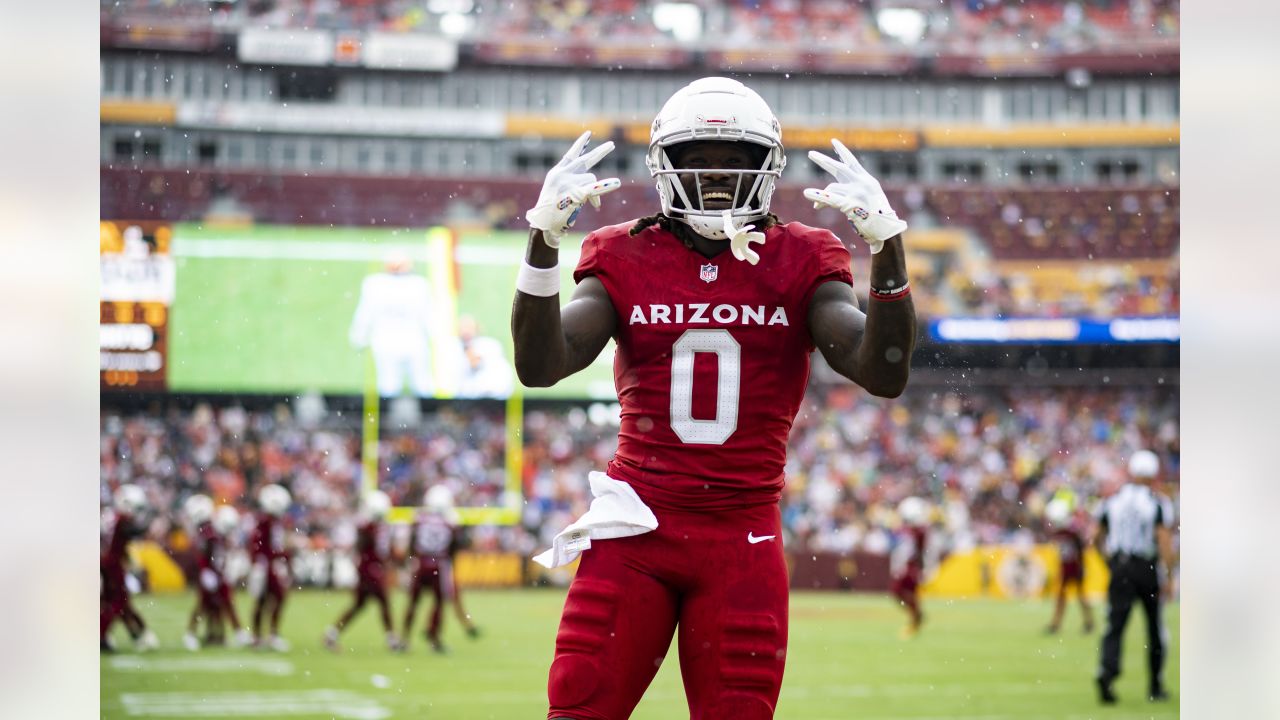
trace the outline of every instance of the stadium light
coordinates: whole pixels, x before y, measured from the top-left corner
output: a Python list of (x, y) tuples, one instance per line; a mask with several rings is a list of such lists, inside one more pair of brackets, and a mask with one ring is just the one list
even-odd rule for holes
[(896, 8), (884, 8), (878, 11), (876, 17), (877, 25), (881, 32), (909, 46), (918, 43), (923, 37), (927, 23), (924, 13), (916, 9), (895, 7)]
[(686, 43), (698, 40), (702, 34), (702, 10), (696, 5), (685, 2), (659, 2), (654, 6), (653, 13), (654, 26), (661, 30), (669, 32), (678, 40)]

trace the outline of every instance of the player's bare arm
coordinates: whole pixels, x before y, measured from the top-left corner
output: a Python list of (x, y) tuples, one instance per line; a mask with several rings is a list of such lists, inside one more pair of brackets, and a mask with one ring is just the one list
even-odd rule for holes
[(835, 179), (823, 189), (809, 188), (803, 193), (816, 207), (831, 207), (844, 213), (871, 250), (870, 305), (865, 314), (859, 308), (851, 288), (841, 282), (827, 282), (816, 291), (809, 309), (809, 326), (812, 339), (832, 368), (877, 396), (897, 397), (906, 386), (916, 335), (916, 319), (906, 269), (902, 234), (908, 225), (897, 217), (879, 183), (838, 139), (832, 140), (836, 158), (812, 150), (808, 157)]
[(547, 176), (537, 204), (525, 214), (531, 228), (525, 260), (517, 286), (512, 315), (515, 369), (521, 382), (529, 387), (548, 387), (584, 368), (600, 354), (615, 328), (614, 309), (603, 284), (597, 278), (586, 278), (578, 285), (570, 302), (561, 308), (559, 302), (558, 248), (562, 237), (573, 224), (585, 201), (599, 207), (600, 196), (617, 189), (621, 183), (615, 178), (599, 180), (588, 170), (615, 147), (608, 141), (589, 152), (583, 153), (590, 138), (590, 132), (584, 132)]
[[(888, 301), (872, 300), (865, 314), (860, 310), (852, 288), (843, 282), (829, 280), (816, 290), (810, 304), (808, 322), (813, 341), (831, 368), (876, 396), (897, 397), (905, 390), (917, 333), (916, 317), (912, 300), (909, 296)], [(882, 250), (872, 256), (871, 288), (906, 286), (906, 268), (901, 236), (895, 236), (884, 243)]]

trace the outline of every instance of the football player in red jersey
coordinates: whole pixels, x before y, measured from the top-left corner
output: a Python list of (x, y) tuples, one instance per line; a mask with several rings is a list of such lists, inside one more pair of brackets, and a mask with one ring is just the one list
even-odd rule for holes
[(204, 495), (192, 495), (184, 504), (184, 513), (194, 530), (197, 570), (197, 602), (191, 613), (183, 643), (188, 650), (197, 651), (202, 645), (195, 633), (199, 620), (204, 617), (206, 629), (205, 645), (220, 645), (225, 643), (225, 620), (236, 633), (236, 644), (247, 645), (252, 640), (248, 630), (241, 626), (231, 595), (231, 588), (225, 577), (226, 553), (226, 536), (238, 525), (239, 515), (230, 505), (215, 509), (212, 499)]
[(470, 637), (478, 637), (478, 630), (462, 609), (460, 594), (453, 576), (453, 558), (457, 551), (460, 539), (451, 491), (445, 486), (437, 485), (429, 489), (426, 498), (426, 510), (419, 517), (413, 529), (410, 544), (410, 553), (416, 563), (409, 590), (409, 603), (405, 614), (402, 637), (406, 647), (422, 590), (429, 590), (433, 596), (433, 603), (425, 635), (432, 650), (438, 653), (446, 652), (440, 636), (443, 605), (447, 601), (454, 605), (460, 622)]
[(340, 648), (338, 643), (341, 632), (362, 609), (370, 597), (378, 603), (388, 646), (392, 651), (400, 648), (400, 642), (394, 631), (386, 588), (384, 563), (390, 552), (390, 536), (384, 520), (391, 507), (390, 498), (382, 491), (374, 490), (364, 496), (362, 510), (363, 520), (357, 531), (356, 548), (359, 556), (357, 568), (358, 574), (354, 603), (332, 626), (326, 629), (323, 640), (326, 647), (334, 652)]
[(148, 506), (145, 492), (137, 485), (127, 484), (117, 489), (113, 497), (114, 516), (105, 547), (100, 556), (100, 649), (104, 652), (114, 651), (108, 637), (111, 626), (118, 617), (124, 623), (138, 650), (143, 651), (158, 648), (156, 636), (149, 630), (132, 604), (126, 568), (128, 544), (145, 533), (144, 514)]
[(788, 436), (808, 381), (810, 353), (816, 346), (832, 368), (877, 396), (894, 397), (904, 390), (917, 331), (901, 236), (904, 229), (877, 182), (841, 143), (833, 141), (838, 159), (813, 151), (809, 157), (836, 180), (824, 189), (805, 189), (806, 199), (843, 211), (871, 250), (871, 303), (864, 314), (852, 290), (851, 255), (830, 231), (781, 221), (769, 212), (770, 200), (786, 160), (778, 121), (762, 97), (733, 79), (703, 78), (676, 92), (653, 122), (647, 165), (657, 182), (661, 213), (592, 232), (583, 242), (572, 299), (562, 308), (559, 299), (558, 245), (586, 201), (594, 204), (621, 184), (617, 179), (598, 180), (589, 169), (613, 148), (608, 142), (584, 154), (590, 133), (584, 133), (549, 173), (536, 206), (525, 215), (532, 228), (514, 299), (512, 326), (518, 376), (526, 386), (548, 387), (591, 364), (611, 338), (616, 340), (615, 383), (622, 409), (618, 451), (603, 473), (591, 474), (592, 506), (537, 561), (553, 567), (583, 556), (565, 602), (549, 677), (550, 718), (626, 718), (640, 699), (677, 631), (680, 662), (691, 718), (772, 718), (779, 693), (786, 652), (788, 588), (779, 506)]
[(1057, 498), (1050, 501), (1045, 507), (1045, 518), (1052, 531), (1052, 539), (1058, 550), (1060, 575), (1053, 618), (1045, 632), (1049, 634), (1057, 634), (1064, 615), (1068, 588), (1074, 586), (1083, 618), (1083, 629), (1086, 634), (1093, 631), (1093, 614), (1084, 592), (1084, 552), (1085, 544), (1079, 528), (1073, 523), (1071, 504), (1067, 499)]
[[(288, 553), (285, 540), (285, 530), (282, 518), (292, 501), (289, 492), (278, 484), (268, 484), (259, 490), (258, 499), (261, 510), (257, 517), (257, 523), (249, 542), (249, 547), (253, 565), (249, 579), (250, 593), (255, 599), (253, 615), (253, 629), (255, 645), (278, 651), (287, 651), (290, 645), (278, 634), (281, 612), (289, 581)], [(269, 608), (270, 615), (270, 638), (264, 638), (262, 634), (262, 621)]]
[(898, 512), (902, 522), (901, 530), (904, 554), (903, 565), (894, 573), (890, 588), (893, 595), (908, 612), (908, 624), (903, 631), (903, 638), (915, 637), (924, 619), (918, 599), (918, 589), (923, 580), (925, 550), (927, 545), (927, 531), (929, 508), (925, 501), (917, 497), (907, 497), (899, 505)]

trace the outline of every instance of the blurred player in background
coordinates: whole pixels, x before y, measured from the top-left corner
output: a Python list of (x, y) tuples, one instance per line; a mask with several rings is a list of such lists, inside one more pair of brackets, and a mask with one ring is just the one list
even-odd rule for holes
[(620, 187), (617, 179), (598, 180), (589, 170), (614, 147), (610, 141), (584, 154), (591, 133), (584, 133), (549, 173), (536, 205), (525, 214), (532, 228), (514, 299), (512, 324), (517, 374), (526, 386), (548, 387), (588, 366), (613, 338), (616, 342), (615, 383), (622, 410), (618, 451), (604, 473), (591, 473), (592, 506), (536, 560), (550, 568), (583, 556), (565, 603), (549, 678), (550, 718), (624, 718), (630, 714), (652, 680), (677, 628), (681, 669), (691, 717), (772, 718), (780, 689), (786, 654), (788, 587), (779, 509), (789, 433), (808, 382), (810, 353), (816, 346), (833, 369), (878, 396), (895, 397), (905, 389), (917, 329), (900, 235), (905, 229), (878, 183), (842, 144), (832, 140), (838, 160), (814, 151), (808, 156), (836, 179), (824, 189), (806, 189), (805, 198), (844, 213), (871, 250), (871, 305), (864, 315), (853, 292), (850, 253), (830, 231), (780, 221), (768, 209), (786, 161), (779, 121), (760, 95), (733, 79), (704, 78), (682, 88), (666, 103), (652, 123), (647, 165), (658, 186), (660, 213), (595, 231), (583, 240), (572, 299), (561, 309), (558, 246), (584, 204)]
[[(292, 502), (289, 492), (278, 484), (269, 484), (259, 489), (258, 498), (260, 510), (256, 518), (257, 522), (249, 543), (252, 566), (249, 583), (250, 594), (254, 597), (253, 626), (254, 642), (256, 646), (279, 651), (288, 651), (288, 643), (278, 634), (282, 608), (290, 580), (289, 555), (286, 546), (283, 516)], [(262, 634), (263, 616), (270, 612), (270, 636), (265, 639)]]
[(383, 492), (375, 490), (365, 495), (362, 502), (362, 522), (357, 530), (358, 576), (354, 603), (333, 625), (326, 629), (323, 640), (326, 647), (335, 653), (339, 648), (339, 638), (342, 631), (363, 608), (366, 602), (371, 598), (377, 602), (389, 650), (398, 650), (402, 644), (394, 631), (386, 588), (384, 564), (390, 550), (390, 535), (384, 520), (391, 507), (390, 498)]
[(356, 349), (371, 348), (375, 365), (378, 393), (384, 397), (399, 396), (407, 383), (414, 394), (420, 397), (433, 396), (431, 353), (430, 289), (425, 277), (413, 272), (413, 263), (407, 254), (397, 252), (387, 255), (383, 271), (366, 277), (363, 281), (357, 306), (349, 333), (350, 342)]
[(463, 314), (458, 321), (459, 348), (462, 354), (459, 364), (459, 379), (456, 396), (470, 398), (506, 398), (510, 396), (514, 385), (514, 375), (500, 342), (495, 338), (481, 334), (473, 316)]
[(193, 495), (184, 505), (184, 513), (194, 530), (197, 566), (197, 603), (191, 614), (183, 641), (185, 647), (193, 652), (202, 646), (196, 634), (199, 619), (204, 618), (206, 631), (203, 645), (224, 645), (226, 622), (235, 631), (237, 645), (248, 645), (253, 637), (240, 623), (226, 575), (227, 536), (238, 526), (239, 514), (233, 507), (225, 506), (215, 509), (212, 499), (203, 495)]
[(402, 635), (404, 647), (407, 646), (421, 593), (425, 590), (432, 592), (433, 602), (425, 634), (430, 647), (437, 653), (447, 652), (441, 640), (441, 623), (444, 603), (448, 601), (454, 605), (459, 621), (472, 639), (478, 636), (478, 630), (462, 607), (460, 593), (453, 576), (453, 560), (460, 543), (460, 533), (451, 491), (445, 486), (435, 485), (426, 494), (426, 509), (420, 514), (412, 531), (410, 554), (416, 564), (409, 590), (409, 602), (405, 615)]
[(1139, 450), (1132, 455), (1128, 467), (1130, 480), (1096, 509), (1099, 531), (1094, 541), (1107, 560), (1111, 574), (1108, 590), (1108, 616), (1106, 630), (1102, 639), (1099, 668), (1096, 677), (1100, 699), (1103, 704), (1114, 704), (1117, 700), (1112, 687), (1121, 670), (1121, 656), (1124, 631), (1135, 600), (1141, 603), (1146, 617), (1149, 692), (1148, 697), (1152, 702), (1170, 699), (1163, 682), (1163, 668), (1168, 641), (1162, 618), (1162, 602), (1169, 594), (1168, 573), (1160, 565), (1175, 566), (1177, 560), (1172, 548), (1173, 506), (1168, 498), (1154, 491), (1151, 486), (1159, 473), (1159, 458), (1150, 450)]
[(908, 612), (908, 624), (903, 630), (903, 638), (915, 637), (921, 627), (924, 617), (920, 607), (918, 588), (923, 581), (925, 554), (928, 538), (928, 520), (930, 509), (926, 501), (917, 497), (907, 497), (899, 505), (898, 511), (902, 524), (900, 530), (901, 537), (900, 544), (893, 554), (900, 564), (893, 576), (890, 588), (893, 595)]
[(1048, 503), (1045, 509), (1045, 518), (1052, 532), (1052, 540), (1058, 550), (1059, 568), (1059, 580), (1053, 617), (1045, 632), (1055, 634), (1059, 631), (1064, 614), (1068, 589), (1074, 587), (1081, 610), (1085, 634), (1092, 632), (1094, 624), (1092, 611), (1084, 592), (1084, 555), (1085, 543), (1080, 530), (1073, 520), (1071, 502), (1065, 498), (1055, 498)]
[(138, 485), (126, 484), (119, 487), (113, 497), (113, 513), (106, 529), (106, 546), (100, 555), (100, 651), (111, 653), (114, 649), (109, 640), (110, 627), (117, 618), (121, 619), (140, 652), (158, 648), (158, 641), (153, 632), (149, 630), (131, 602), (130, 578), (126, 569), (128, 544), (145, 534), (145, 515), (148, 505), (145, 493)]

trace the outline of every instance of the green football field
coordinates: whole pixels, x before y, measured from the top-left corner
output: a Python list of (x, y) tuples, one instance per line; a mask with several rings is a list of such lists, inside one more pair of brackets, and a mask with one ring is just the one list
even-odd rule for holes
[[(193, 717), (378, 719), (382, 718), (501, 719), (545, 717), (545, 681), (564, 592), (553, 590), (471, 591), (465, 594), (467, 607), (484, 633), (477, 641), (466, 638), (450, 615), (445, 622), (446, 657), (430, 653), (418, 632), (407, 655), (387, 653), (379, 624), (371, 607), (348, 629), (340, 655), (321, 649), (320, 634), (350, 601), (348, 593), (296, 592), (288, 598), (283, 631), (294, 647), (286, 654), (216, 648), (191, 654), (180, 647), (181, 629), (194, 598), (190, 595), (141, 597), (138, 609), (160, 636), (162, 649), (146, 654), (120, 653), (101, 657), (102, 718), (189, 718)], [(1046, 601), (927, 600), (925, 630), (913, 640), (899, 639), (902, 615), (886, 596), (796, 592), (793, 596), (788, 662), (777, 717), (794, 719), (897, 718), (1129, 720), (1178, 717), (1178, 606), (1165, 608), (1172, 643), (1166, 674), (1174, 700), (1156, 705), (1146, 702), (1142, 616), (1131, 618), (1124, 657), (1126, 672), (1117, 685), (1119, 706), (1102, 708), (1096, 702), (1092, 680), (1099, 635), (1082, 635), (1076, 608), (1070, 608), (1064, 633), (1052, 637), (1041, 633), (1052, 609)], [(633, 717), (651, 720), (687, 717), (674, 649)], [(403, 611), (404, 595), (393, 597), (394, 612)], [(116, 628), (116, 644), (129, 647), (122, 629)], [(239, 608), (247, 615), (248, 599), (241, 595)]]

